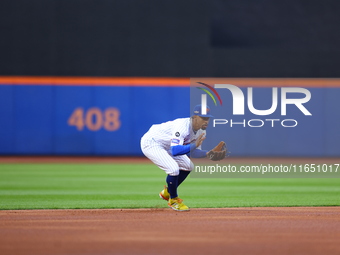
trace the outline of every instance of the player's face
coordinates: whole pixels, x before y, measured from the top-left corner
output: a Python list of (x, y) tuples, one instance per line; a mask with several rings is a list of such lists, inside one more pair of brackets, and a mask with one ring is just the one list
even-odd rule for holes
[(202, 117), (195, 115), (193, 118), (193, 129), (196, 131), (200, 129), (205, 130), (206, 130), (207, 127), (210, 119), (209, 117)]

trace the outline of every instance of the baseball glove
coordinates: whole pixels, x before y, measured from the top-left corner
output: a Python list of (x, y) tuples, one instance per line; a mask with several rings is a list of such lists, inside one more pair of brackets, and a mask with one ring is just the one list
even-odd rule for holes
[(227, 153), (227, 149), (226, 145), (224, 141), (221, 141), (217, 146), (208, 152), (207, 156), (210, 160), (215, 161), (219, 161), (225, 158)]

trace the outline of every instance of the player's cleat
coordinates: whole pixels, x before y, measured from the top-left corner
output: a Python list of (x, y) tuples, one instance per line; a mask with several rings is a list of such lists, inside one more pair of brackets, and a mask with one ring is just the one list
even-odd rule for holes
[(170, 195), (166, 186), (164, 186), (164, 189), (159, 193), (159, 197), (164, 200), (168, 201), (170, 197)]
[(189, 207), (187, 206), (183, 203), (183, 200), (178, 197), (172, 199), (171, 198), (169, 199), (168, 206), (172, 208), (173, 210), (180, 211), (189, 211)]

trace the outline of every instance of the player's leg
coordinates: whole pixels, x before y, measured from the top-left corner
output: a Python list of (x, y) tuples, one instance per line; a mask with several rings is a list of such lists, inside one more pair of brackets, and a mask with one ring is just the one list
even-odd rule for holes
[(185, 180), (190, 173), (190, 171), (180, 170), (178, 178), (178, 186)]
[(164, 200), (168, 200), (168, 205), (173, 209), (177, 211), (188, 211), (189, 209), (184, 203), (183, 205), (183, 200), (178, 197), (177, 191), (179, 176), (179, 167), (175, 160), (170, 156), (166, 150), (160, 147), (154, 147), (147, 150), (143, 151), (146, 156), (154, 163), (160, 168), (164, 170), (167, 174), (166, 180), (167, 184), (167, 188), (164, 189), (161, 193), (166, 191), (168, 196)]
[(183, 156), (177, 156), (172, 158), (176, 161), (180, 169), (178, 174), (178, 178), (177, 176), (172, 177), (170, 173), (167, 177), (166, 180), (168, 187), (165, 187), (160, 193), (160, 197), (165, 200), (167, 200), (171, 197), (172, 198), (177, 197), (177, 189), (180, 184), (185, 180), (190, 173), (193, 168), (193, 165), (190, 159), (185, 155), (181, 155)]
[(189, 157), (185, 155), (183, 155), (175, 158), (176, 161), (179, 166), (180, 170), (179, 173), (178, 182), (178, 186), (185, 180), (192, 170), (193, 169), (193, 165)]
[[(174, 159), (177, 163), (180, 168), (179, 173), (177, 179), (177, 184), (176, 191), (178, 187), (184, 180), (185, 180), (190, 173), (193, 168), (193, 165), (191, 161), (186, 155), (181, 155), (183, 156), (178, 156), (174, 157)], [(169, 204), (173, 209), (178, 210), (174, 205), (176, 205), (176, 203), (180, 203), (181, 205), (179, 211), (185, 211), (189, 210), (189, 208), (183, 204), (183, 203), (182, 199), (176, 200), (174, 200), (170, 198), (169, 200)], [(166, 187), (163, 191), (163, 192), (167, 190), (167, 188)], [(168, 190), (169, 188), (169, 182), (168, 184)], [(168, 176), (168, 178), (172, 178), (170, 177)]]
[(165, 171), (167, 175), (166, 180), (167, 186), (167, 190), (169, 194), (169, 198), (174, 198), (178, 197), (177, 191), (179, 174), (179, 169), (178, 165), (174, 159), (169, 155), (167, 151), (160, 147), (157, 147), (150, 149), (146, 154), (147, 157), (155, 164), (160, 168)]
[(190, 209), (185, 205), (183, 203), (182, 199), (179, 198), (177, 192), (179, 173), (179, 167), (177, 163), (162, 146), (156, 144), (156, 143), (142, 144), (142, 150), (145, 156), (149, 158), (156, 165), (167, 173), (166, 180), (168, 187), (160, 193), (166, 191), (168, 196), (164, 199), (168, 201), (168, 205), (173, 209), (179, 211), (186, 211)]
[(153, 141), (146, 141), (142, 139), (141, 143), (141, 147), (143, 152), (145, 156), (149, 158), (153, 163), (166, 172), (167, 176), (166, 181), (168, 185), (168, 191), (170, 194), (170, 198), (174, 198), (178, 196), (177, 192), (178, 180), (179, 171), (179, 167), (177, 163), (162, 146)]

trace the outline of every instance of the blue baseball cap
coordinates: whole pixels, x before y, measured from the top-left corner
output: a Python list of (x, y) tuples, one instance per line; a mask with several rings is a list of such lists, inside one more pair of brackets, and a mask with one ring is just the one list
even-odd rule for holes
[(193, 115), (197, 115), (201, 117), (209, 117), (209, 118), (213, 117), (213, 116), (209, 114), (210, 110), (210, 107), (208, 106), (207, 105), (206, 114), (202, 114), (201, 109), (202, 108), (201, 105), (196, 105), (194, 108)]

